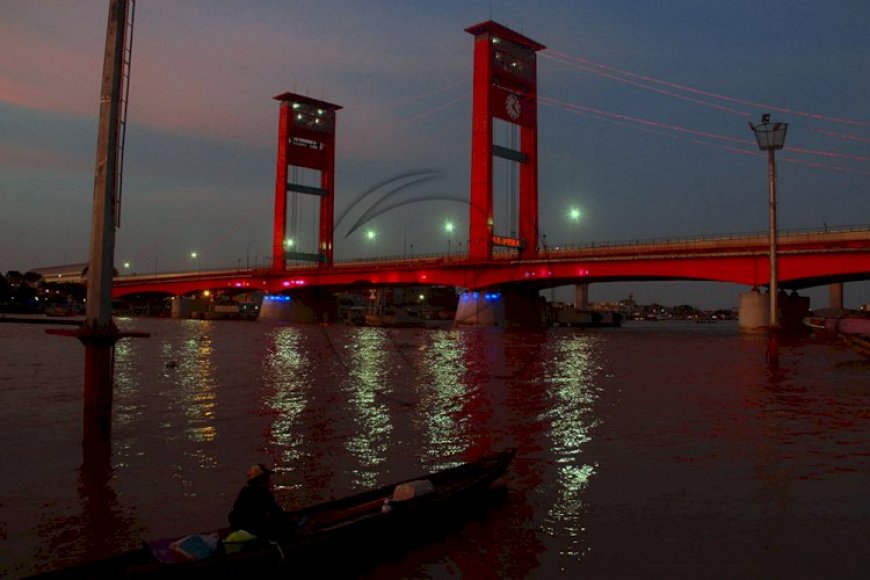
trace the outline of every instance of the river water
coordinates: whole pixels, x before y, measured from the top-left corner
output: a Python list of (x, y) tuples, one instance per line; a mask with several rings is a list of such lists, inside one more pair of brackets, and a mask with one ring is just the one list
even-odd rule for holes
[(764, 364), (765, 338), (739, 335), (735, 323), (631, 322), (619, 329), (529, 331), (486, 328), (398, 329), (282, 325), (264, 322), (118, 319), (119, 327), (150, 332), (151, 338), (123, 340), (117, 350), (112, 451), (108, 463), (84, 455), (80, 444), (83, 347), (73, 339), (46, 335), (40, 325), (0, 324), (0, 574), (15, 578), (137, 547), (143, 538), (169, 537), (222, 526), (249, 464), (262, 461), (276, 466), (277, 497), (288, 507), (322, 501), (450, 465), (494, 448), (517, 447), (518, 455), (507, 478), (508, 498), (495, 510), (446, 537), (369, 571), (370, 578), (611, 578), (615, 577), (864, 578), (870, 567), (870, 365), (842, 346), (810, 337), (783, 344), (779, 371)]

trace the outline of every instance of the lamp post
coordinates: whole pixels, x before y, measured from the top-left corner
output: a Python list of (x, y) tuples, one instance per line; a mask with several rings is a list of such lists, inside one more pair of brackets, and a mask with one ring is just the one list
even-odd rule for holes
[[(571, 207), (568, 212), (568, 216), (569, 220), (579, 225), (582, 215), (582, 213), (580, 209), (576, 207)], [(578, 236), (578, 243), (582, 246), (582, 236)]]
[(156, 254), (154, 258), (154, 263), (153, 274), (156, 276), (158, 268), (158, 263), (159, 257), (164, 253), (161, 251)]
[(296, 242), (295, 238), (287, 238), (284, 240), (285, 260), (285, 264), (288, 259), (295, 260), (296, 258), (295, 254), (296, 250)]
[[(415, 223), (415, 220), (412, 220), (406, 224), (404, 228), (403, 243), (403, 253), (404, 259), (407, 259), (407, 237), (408, 227), (414, 223)], [(413, 243), (412, 246), (413, 249)]]
[[(256, 239), (252, 239), (247, 243), (246, 250), (246, 269), (250, 269), (250, 247), (252, 243), (256, 241)], [(255, 259), (256, 261), (256, 256)]]
[(367, 239), (372, 243), (375, 248), (375, 258), (377, 258), (377, 254), (376, 241), (377, 235), (375, 231), (373, 230), (367, 230), (366, 235)]
[(454, 229), (454, 225), (452, 221), (448, 220), (444, 224), (444, 229), (448, 236), (447, 256), (447, 260), (449, 261), (451, 252), (451, 246), (452, 236)]
[(776, 179), (775, 150), (783, 148), (785, 140), (788, 123), (771, 123), (769, 114), (763, 114), (761, 124), (753, 125), (750, 121), (749, 125), (755, 136), (760, 150), (768, 152), (769, 198), (769, 246), (770, 272), (769, 287), (770, 309), (768, 353), (769, 360), (772, 365), (778, 364), (778, 337), (779, 323), (777, 305), (777, 236), (776, 213)]

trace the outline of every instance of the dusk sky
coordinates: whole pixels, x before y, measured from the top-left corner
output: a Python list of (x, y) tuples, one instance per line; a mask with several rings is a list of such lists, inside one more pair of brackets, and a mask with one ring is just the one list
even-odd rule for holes
[[(870, 4), (865, 0), (748, 0), (639, 2), (626, 0), (529, 1), (139, 0), (136, 8), (121, 227), (117, 233), (116, 266), (127, 261), (136, 273), (190, 269), (194, 250), (197, 268), (262, 265), (271, 252), (278, 108), (272, 97), (289, 90), (338, 104), (336, 170), (336, 259), (447, 251), (446, 220), (457, 224), (450, 246), (455, 252), (467, 242), (468, 205), (434, 199), (469, 195), (473, 39), (464, 29), (490, 18), (547, 46), (538, 56), (541, 231), (549, 245), (767, 231), (767, 155), (758, 150), (747, 122), (758, 123), (763, 112), (790, 124), (785, 149), (777, 154), (779, 223), (783, 231), (870, 224)], [(0, 0), (0, 272), (87, 261), (107, 0)], [(722, 283), (599, 284), (590, 289), (591, 300), (618, 300), (633, 292), (637, 302), (731, 307), (744, 287)], [(400, 175), (417, 171), (432, 176), (397, 193), (407, 204), (369, 219), (349, 233), (366, 209), (392, 186), (364, 193)], [(301, 251), (314, 251), (313, 205), (302, 200), (298, 238)], [(847, 307), (870, 302), (870, 283), (846, 285)], [(809, 293), (815, 307), (826, 306), (826, 288)], [(566, 218), (571, 206), (583, 212), (579, 225)], [(377, 231), (377, 242), (365, 240), (365, 229)], [(504, 194), (496, 193), (496, 205), (506, 206)]]

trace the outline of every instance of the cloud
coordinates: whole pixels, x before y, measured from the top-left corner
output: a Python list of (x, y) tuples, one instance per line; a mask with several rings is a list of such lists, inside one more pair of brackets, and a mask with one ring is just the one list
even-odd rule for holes
[(105, 8), (101, 11), (99, 19), (87, 8), (94, 3), (44, 2), (12, 2), (3, 4), (3, 17), (0, 21), (0, 101), (34, 109), (80, 115), (94, 115), (98, 113), (100, 71), (105, 33)]

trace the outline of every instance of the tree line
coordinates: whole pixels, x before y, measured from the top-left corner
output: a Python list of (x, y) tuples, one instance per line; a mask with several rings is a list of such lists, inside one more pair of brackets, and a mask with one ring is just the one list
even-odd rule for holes
[(35, 272), (23, 272), (12, 270), (0, 277), (0, 312), (42, 312), (48, 304), (83, 304), (87, 291), (83, 285), (72, 283), (56, 283), (48, 282), (39, 274)]

